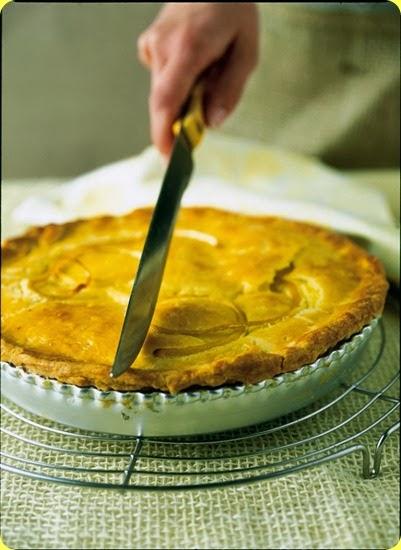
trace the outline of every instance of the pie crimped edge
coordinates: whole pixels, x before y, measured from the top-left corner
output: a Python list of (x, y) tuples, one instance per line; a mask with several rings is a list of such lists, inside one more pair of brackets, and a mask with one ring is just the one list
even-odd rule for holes
[(147, 437), (159, 437), (203, 434), (224, 431), (261, 423), (297, 410), (308, 405), (326, 394), (355, 367), (355, 360), (370, 338), (378, 323), (377, 318), (358, 333), (324, 357), (317, 359), (314, 363), (251, 385), (236, 384), (214, 388), (183, 391), (173, 395), (161, 391), (143, 392), (102, 391), (92, 387), (80, 387), (44, 378), (36, 374), (28, 373), (20, 368), (1, 361), (2, 379), (2, 393), (16, 404), (32, 413), (81, 429), (132, 436), (140, 434)]
[[(318, 226), (265, 216), (254, 217), (206, 208), (185, 208), (184, 212), (185, 224), (190, 227), (199, 219), (206, 218), (206, 224), (209, 228), (214, 218), (224, 221), (234, 217), (239, 229), (245, 229), (248, 223), (262, 224), (277, 223), (281, 228), (290, 227), (308, 240), (316, 237), (333, 249), (341, 250), (341, 254), (354, 266), (360, 279), (352, 294), (352, 299), (331, 316), (329, 324), (309, 331), (297, 340), (297, 345), (284, 348), (281, 354), (268, 352), (256, 344), (245, 346), (246, 350), (234, 356), (219, 356), (205, 365), (171, 369), (132, 368), (122, 376), (113, 380), (108, 377), (110, 366), (51, 357), (47, 357), (17, 344), (2, 334), (2, 360), (21, 366), (28, 372), (82, 387), (93, 386), (101, 390), (133, 391), (147, 389), (156, 389), (173, 393), (196, 386), (214, 387), (232, 383), (254, 384), (282, 373), (296, 370), (300, 366), (311, 363), (341, 342), (358, 332), (374, 318), (381, 314), (388, 286), (380, 263), (345, 237), (330, 232)], [(80, 227), (107, 227), (114, 218), (106, 216), (59, 225), (52, 224), (44, 227), (31, 229), (24, 236), (6, 241), (2, 247), (4, 261), (20, 258), (35, 248), (52, 246), (64, 238), (65, 233), (79, 232)], [(118, 219), (125, 221), (140, 217), (145, 228), (150, 218), (151, 208), (137, 210)]]

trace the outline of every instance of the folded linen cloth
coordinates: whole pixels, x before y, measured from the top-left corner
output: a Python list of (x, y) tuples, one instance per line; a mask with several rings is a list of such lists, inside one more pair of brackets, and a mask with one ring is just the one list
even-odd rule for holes
[[(382, 260), (389, 278), (399, 283), (399, 231), (395, 225), (384, 196), (379, 191), (365, 187), (320, 163), (315, 159), (265, 146), (259, 143), (225, 136), (209, 132), (204, 141), (195, 153), (195, 171), (182, 202), (185, 206), (193, 205), (212, 206), (252, 214), (270, 214), (320, 224), (349, 235)], [(12, 213), (15, 223), (27, 225), (37, 225), (54, 222), (59, 223), (74, 219), (106, 214), (122, 214), (141, 206), (154, 205), (165, 169), (165, 164), (154, 147), (148, 147), (140, 155), (102, 167), (59, 186), (48, 199), (34, 195), (24, 200)]]

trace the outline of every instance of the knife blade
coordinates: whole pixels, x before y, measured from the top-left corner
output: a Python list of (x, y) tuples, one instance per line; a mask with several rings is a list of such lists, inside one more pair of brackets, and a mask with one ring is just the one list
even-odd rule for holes
[(120, 376), (130, 367), (137, 357), (143, 345), (151, 323), (156, 305), (176, 218), (179, 210), (181, 199), (190, 179), (193, 169), (192, 151), (201, 139), (204, 129), (204, 123), (202, 111), (202, 91), (201, 86), (197, 85), (194, 90), (182, 117), (174, 123), (173, 130), (176, 136), (169, 162), (150, 224), (128, 304), (116, 353), (111, 372), (112, 377)]

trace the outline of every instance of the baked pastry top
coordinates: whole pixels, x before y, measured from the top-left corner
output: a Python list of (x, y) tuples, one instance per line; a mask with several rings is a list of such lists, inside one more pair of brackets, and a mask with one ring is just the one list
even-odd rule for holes
[(388, 285), (380, 263), (346, 238), (316, 226), (272, 217), (254, 217), (208, 208), (183, 208), (178, 217), (156, 310), (149, 333), (139, 356), (130, 369), (120, 377), (113, 379), (109, 377), (129, 296), (151, 215), (151, 209), (143, 208), (121, 217), (102, 217), (33, 229), (21, 237), (6, 241), (2, 248), (2, 359), (42, 376), (77, 385), (120, 390), (159, 389), (174, 393), (192, 386), (214, 386), (235, 382), (254, 383), (311, 362), (337, 344), (358, 331), (382, 311)]

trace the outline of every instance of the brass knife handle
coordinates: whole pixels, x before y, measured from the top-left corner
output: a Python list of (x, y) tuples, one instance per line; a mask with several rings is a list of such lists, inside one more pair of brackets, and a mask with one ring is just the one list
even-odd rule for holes
[(195, 85), (194, 89), (193, 89), (184, 113), (173, 124), (172, 129), (175, 136), (177, 136), (182, 129), (192, 149), (196, 147), (202, 139), (205, 128), (205, 120), (204, 120), (202, 103), (203, 95), (203, 86), (200, 82)]

